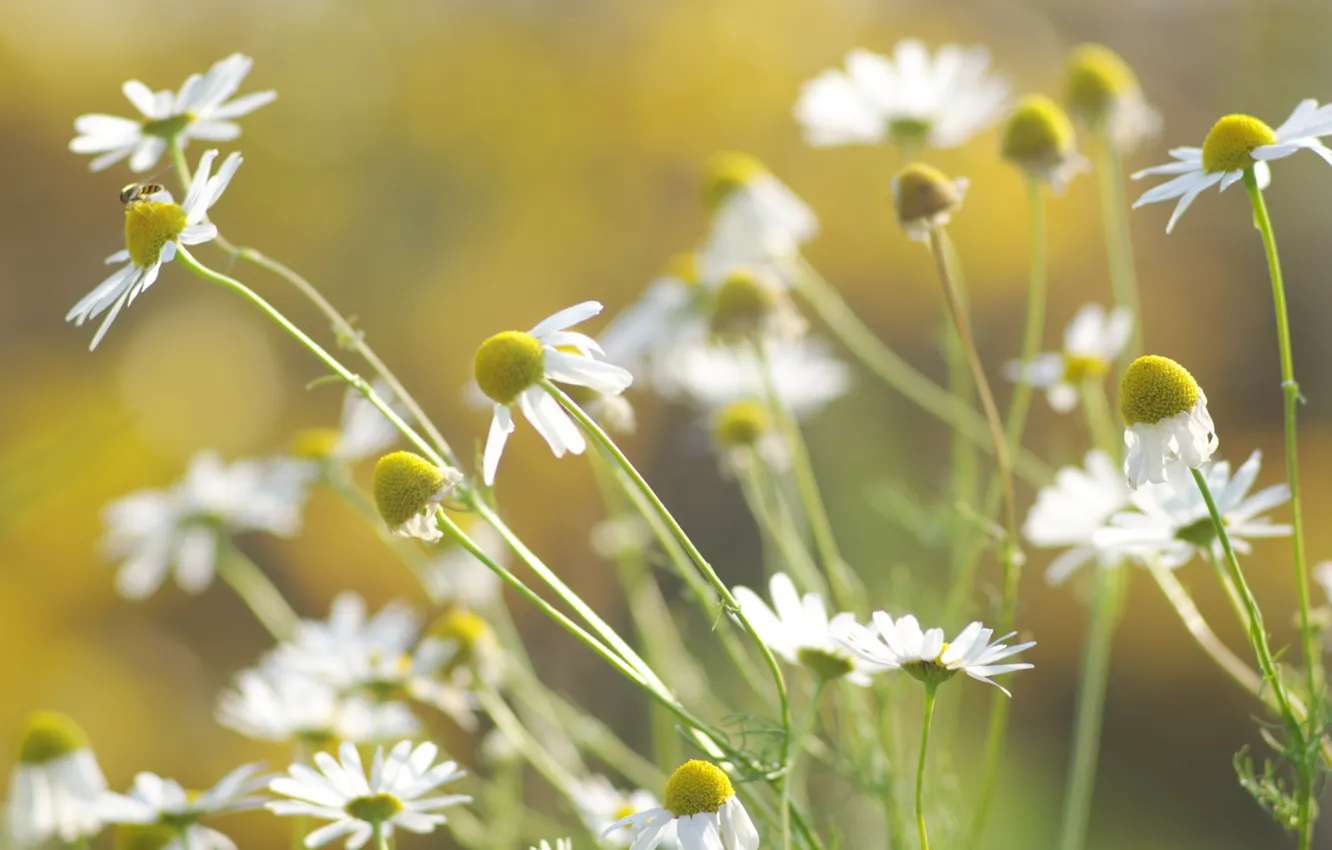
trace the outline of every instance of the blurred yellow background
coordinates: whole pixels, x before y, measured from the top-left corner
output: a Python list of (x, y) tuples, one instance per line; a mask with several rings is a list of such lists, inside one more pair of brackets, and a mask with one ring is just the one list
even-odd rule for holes
[[(1314, 0), (923, 2), (761, 0), (356, 2), (340, 0), (168, 4), (146, 0), (9, 0), (0, 10), (0, 373), (0, 735), (12, 753), (23, 716), (34, 707), (68, 710), (87, 727), (113, 788), (145, 768), (203, 786), (246, 758), (285, 765), (286, 751), (253, 744), (212, 721), (216, 693), (269, 644), (265, 632), (222, 585), (192, 599), (170, 583), (144, 604), (120, 600), (98, 551), (101, 507), (131, 490), (175, 481), (196, 448), (212, 447), (233, 458), (281, 451), (296, 428), (335, 422), (341, 390), (307, 386), (319, 365), (243, 302), (173, 267), (122, 316), (97, 352), (86, 351), (93, 330), (64, 325), (63, 313), (105, 276), (102, 258), (121, 246), (123, 165), (95, 175), (66, 147), (79, 113), (133, 114), (118, 88), (128, 78), (169, 89), (234, 50), (256, 59), (242, 92), (277, 89), (279, 100), (242, 120), (245, 164), (213, 216), (224, 234), (299, 269), (360, 326), (465, 456), (489, 421), (462, 401), (475, 345), (495, 330), (522, 328), (575, 301), (601, 299), (611, 313), (630, 302), (671, 255), (696, 243), (706, 227), (696, 188), (704, 158), (718, 148), (754, 152), (815, 208), (823, 231), (806, 253), (884, 340), (939, 379), (937, 291), (924, 252), (896, 229), (887, 188), (895, 160), (888, 148), (809, 149), (790, 115), (800, 83), (859, 45), (886, 53), (900, 37), (987, 44), (1019, 90), (1057, 93), (1064, 52), (1078, 41), (1103, 41), (1129, 59), (1165, 120), (1164, 136), (1129, 164), (1156, 165), (1172, 145), (1198, 144), (1216, 117), (1240, 110), (1279, 123), (1301, 97), (1332, 98), (1332, 5)], [(1139, 575), (1115, 649), (1091, 848), (1281, 847), (1284, 839), (1233, 780), (1232, 753), (1258, 741), (1250, 703), (1211, 667), (1149, 582)], [(1280, 389), (1266, 266), (1240, 190), (1204, 196), (1169, 239), (1164, 205), (1132, 215), (1149, 349), (1185, 362), (1207, 390), (1225, 456), (1237, 462), (1258, 446), (1269, 460), (1259, 485), (1280, 481)], [(947, 433), (861, 372), (855, 390), (810, 425), (810, 440), (848, 559), (875, 585), (903, 566), (927, 589), (947, 559), (864, 503), (872, 486), (903, 479), (930, 500), (945, 499)], [(1039, 643), (1014, 685), (1014, 729), (991, 849), (1044, 847), (1053, 843), (1085, 613), (1071, 589), (1043, 586), (1044, 552), (1032, 552), (1019, 622)], [(1332, 174), (1314, 155), (1278, 163), (1270, 200), (1289, 280), (1297, 369), (1308, 401), (1301, 413), (1311, 554), (1332, 558), (1329, 403), (1328, 219)], [(1027, 263), (1021, 177), (998, 161), (993, 132), (935, 161), (973, 183), (952, 233), (969, 271), (981, 347), (994, 377), (1018, 348)], [(693, 414), (633, 393), (643, 427), (625, 446), (728, 581), (758, 581), (757, 540), (738, 495), (700, 447)], [(621, 599), (586, 539), (601, 510), (585, 463), (555, 459), (521, 423), (499, 477), (499, 495), (517, 530), (601, 610), (614, 612)], [(373, 535), (324, 492), (312, 500), (300, 538), (242, 540), (304, 615), (322, 617), (337, 590), (355, 587), (377, 605), (392, 597), (426, 601)], [(1082, 302), (1109, 299), (1094, 180), (1084, 175), (1052, 206), (1049, 347)], [(553, 686), (579, 696), (632, 740), (643, 741), (640, 716), (588, 684), (627, 694), (594, 660), (516, 602)], [(1288, 545), (1261, 543), (1248, 568), (1279, 645), (1290, 643), (1294, 593)], [(1057, 464), (1081, 457), (1081, 423), (1057, 418), (1038, 398), (1028, 446)], [(234, 272), (325, 343), (331, 338), (319, 316), (280, 280), (240, 266)], [(1181, 574), (1234, 647), (1243, 645), (1206, 566), (1196, 561)], [(278, 835), (263, 815), (245, 815), (228, 832), (243, 845), (266, 846)], [(880, 596), (873, 605), (901, 613), (905, 602)], [(211, 246), (200, 259), (226, 262)]]

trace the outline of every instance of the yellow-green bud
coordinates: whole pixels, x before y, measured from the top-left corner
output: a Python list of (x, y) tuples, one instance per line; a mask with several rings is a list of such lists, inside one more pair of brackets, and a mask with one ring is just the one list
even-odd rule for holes
[(1217, 122), (1208, 134), (1202, 146), (1202, 165), (1207, 172), (1228, 172), (1246, 169), (1254, 163), (1252, 152), (1258, 147), (1278, 143), (1275, 133), (1267, 124), (1256, 118), (1240, 114), (1233, 114), (1224, 117)]
[(402, 801), (392, 794), (383, 793), (355, 798), (349, 802), (343, 807), (346, 813), (356, 819), (370, 823), (384, 823), (404, 809)]
[(180, 834), (175, 828), (161, 824), (121, 824), (116, 826), (113, 842), (113, 850), (162, 850), (180, 838)]
[(730, 403), (718, 410), (713, 419), (713, 433), (719, 445), (726, 448), (741, 448), (752, 447), (771, 431), (772, 425), (768, 410), (760, 403), (749, 399)]
[(707, 162), (702, 192), (702, 198), (705, 209), (710, 213), (714, 213), (733, 192), (745, 186), (755, 178), (768, 171), (761, 161), (751, 155), (738, 152), (729, 151), (714, 154)]
[(1033, 95), (1022, 99), (1009, 117), (1002, 133), (1001, 152), (1004, 157), (1020, 167), (1039, 173), (1057, 168), (1074, 153), (1075, 133), (1068, 116), (1049, 97)]
[(21, 764), (44, 764), (66, 756), (75, 751), (89, 747), (89, 741), (83, 729), (68, 715), (52, 711), (37, 711), (30, 714), (27, 718), (20, 747), (19, 760)]
[(710, 327), (715, 336), (747, 336), (759, 332), (767, 319), (777, 307), (777, 295), (775, 290), (753, 273), (746, 271), (735, 271), (728, 276), (715, 293)]
[(900, 225), (910, 234), (938, 223), (945, 223), (950, 213), (961, 205), (963, 186), (950, 179), (941, 170), (922, 163), (914, 163), (905, 167), (894, 177), (892, 185), (894, 203)]
[(852, 663), (848, 658), (825, 651), (808, 647), (798, 649), (797, 658), (800, 664), (808, 669), (820, 680), (830, 682), (840, 678), (852, 672), (854, 668)]
[(1150, 355), (1137, 358), (1126, 370), (1121, 381), (1120, 410), (1125, 423), (1130, 426), (1141, 423), (1153, 424), (1191, 410), (1203, 394), (1201, 389), (1191, 374), (1177, 362), (1163, 356)]
[(507, 331), (495, 335), (484, 341), (477, 351), (474, 360), (474, 378), (485, 396), (500, 404), (511, 405), (523, 391), (537, 384), (544, 376), (544, 349), (539, 340), (527, 333), (518, 331)]
[(1071, 51), (1066, 69), (1065, 88), (1065, 101), (1071, 113), (1092, 127), (1100, 127), (1111, 115), (1115, 107), (1123, 98), (1137, 96), (1140, 90), (1136, 75), (1118, 54), (1101, 44), (1081, 44)]
[(676, 770), (669, 779), (663, 797), (663, 806), (678, 818), (703, 813), (717, 813), (723, 804), (735, 794), (733, 787), (725, 772), (712, 763), (701, 760), (690, 760)]
[(448, 479), (445, 472), (418, 455), (404, 450), (382, 456), (375, 466), (373, 481), (373, 495), (379, 513), (390, 528), (397, 528), (423, 511), (435, 500)]
[(162, 249), (168, 242), (176, 240), (187, 225), (186, 214), (178, 204), (155, 201), (136, 201), (127, 205), (125, 211), (125, 229), (126, 247), (134, 264), (143, 269), (159, 261)]

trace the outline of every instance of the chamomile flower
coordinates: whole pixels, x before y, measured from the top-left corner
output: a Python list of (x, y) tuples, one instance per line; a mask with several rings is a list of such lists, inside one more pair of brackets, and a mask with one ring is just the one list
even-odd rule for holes
[[(459, 544), (445, 549), (423, 565), (420, 570), (421, 581), (432, 602), (453, 602), (473, 607), (485, 607), (499, 598), (502, 582), (498, 575), (469, 551)], [(507, 547), (492, 526), (483, 522), (474, 522), (464, 528), (466, 532), (476, 545), (494, 561), (503, 564), (507, 557)]]
[(1010, 113), (1003, 128), (1000, 150), (1003, 157), (1022, 170), (1031, 178), (1050, 185), (1055, 193), (1062, 193), (1073, 176), (1089, 168), (1089, 162), (1077, 151), (1074, 128), (1069, 118), (1057, 104), (1046, 96), (1034, 95), (1023, 98)]
[(359, 743), (372, 743), (414, 736), (420, 732), (420, 724), (406, 703), (377, 701), (357, 692), (341, 692), (325, 681), (267, 665), (238, 673), (233, 687), (220, 694), (215, 715), (219, 723), (253, 739), (275, 741), (301, 741), (318, 748), (332, 741), (347, 740)]
[(1108, 314), (1099, 304), (1089, 304), (1082, 307), (1065, 329), (1063, 351), (1040, 353), (1025, 365), (1019, 361), (1010, 361), (1004, 370), (1010, 380), (1025, 382), (1045, 390), (1050, 407), (1061, 414), (1075, 409), (1084, 381), (1098, 379), (1107, 374), (1127, 343), (1132, 331), (1132, 312), (1126, 308), (1116, 308)]
[(602, 844), (617, 847), (626, 847), (633, 841), (633, 832), (622, 828), (610, 831), (610, 826), (636, 813), (659, 807), (659, 802), (651, 792), (641, 789), (626, 792), (617, 788), (604, 776), (594, 775), (578, 783), (573, 794), (581, 819), (594, 836), (607, 832)]
[(607, 358), (627, 368), (637, 380), (651, 379), (659, 365), (668, 362), (675, 350), (696, 348), (706, 341), (706, 324), (698, 318), (705, 314), (709, 293), (698, 276), (697, 255), (691, 252), (675, 256), (664, 271), (653, 279), (637, 300), (616, 315), (601, 334), (600, 342)]
[(450, 467), (438, 467), (420, 456), (408, 451), (397, 451), (381, 457), (375, 467), (373, 481), (373, 498), (380, 516), (395, 534), (417, 538), (429, 543), (437, 542), (444, 535), (437, 525), (436, 510), (463, 480), (463, 474)]
[(218, 228), (205, 220), (207, 212), (220, 198), (242, 161), (239, 153), (230, 153), (215, 175), (210, 174), (217, 150), (204, 152), (183, 204), (176, 204), (169, 192), (163, 190), (144, 198), (134, 198), (125, 207), (125, 232), (126, 248), (111, 255), (106, 260), (107, 264), (126, 263), (76, 304), (64, 318), (80, 326), (110, 309), (89, 346), (94, 350), (121, 310), (155, 282), (163, 264), (173, 260), (181, 246), (205, 243), (216, 238)]
[(914, 616), (908, 615), (896, 620), (882, 610), (872, 613), (873, 626), (867, 628), (854, 622), (842, 621), (832, 632), (834, 638), (857, 656), (883, 670), (901, 669), (921, 681), (939, 683), (961, 672), (976, 680), (994, 685), (1011, 697), (1009, 691), (991, 680), (992, 676), (1033, 667), (1030, 663), (997, 663), (1035, 645), (1034, 641), (1008, 646), (999, 642), (1011, 637), (1013, 632), (991, 643), (992, 631), (977, 621), (970, 624), (951, 642), (945, 641), (942, 628), (922, 629)]
[(970, 182), (965, 178), (948, 179), (939, 169), (920, 163), (912, 163), (897, 173), (892, 180), (891, 192), (899, 223), (910, 239), (928, 243), (932, 229), (948, 224), (951, 219), (951, 214), (959, 208)]
[(233, 534), (260, 531), (284, 537), (294, 534), (300, 526), (302, 505), (307, 492), (308, 479), (288, 464), (270, 460), (241, 460), (228, 464), (210, 450), (194, 455), (183, 480), (167, 490), (140, 490), (109, 504), (102, 515), (108, 532), (102, 546), (109, 557), (121, 563), (116, 578), (117, 591), (128, 599), (143, 599), (157, 590), (169, 572), (173, 572), (179, 586), (188, 593), (200, 593), (212, 583), (220, 540)]
[(799, 595), (791, 579), (785, 573), (776, 573), (770, 581), (771, 608), (749, 588), (737, 587), (733, 591), (741, 611), (767, 646), (790, 663), (803, 666), (820, 679), (832, 680), (844, 677), (857, 685), (868, 685), (871, 681), (864, 671), (868, 667), (859, 656), (851, 653), (832, 638), (830, 630), (843, 629), (854, 622), (854, 615), (843, 611), (830, 620), (822, 596), (814, 592)]
[(205, 75), (192, 74), (177, 93), (166, 90), (155, 92), (137, 80), (126, 81), (121, 90), (143, 117), (142, 121), (101, 114), (87, 114), (76, 119), (75, 127), (79, 134), (68, 146), (73, 153), (98, 154), (91, 164), (91, 170), (100, 171), (128, 156), (130, 169), (135, 172), (146, 172), (157, 163), (174, 137), (184, 144), (191, 139), (219, 142), (232, 140), (240, 136), (240, 127), (232, 121), (273, 101), (278, 95), (273, 91), (257, 92), (231, 100), (254, 64), (252, 58), (236, 53), (216, 62)]
[(738, 476), (750, 469), (757, 461), (775, 469), (788, 469), (791, 458), (790, 447), (782, 434), (776, 429), (771, 410), (764, 402), (753, 399), (740, 399), (717, 408), (711, 415), (710, 427), (712, 439), (719, 458), (722, 473), (727, 476)]
[[(587, 387), (595, 391), (614, 394), (624, 391), (633, 381), (629, 371), (600, 359), (604, 352), (593, 338), (567, 329), (598, 314), (602, 308), (600, 303), (590, 300), (558, 312), (526, 332), (506, 331), (487, 338), (475, 354), (474, 371), (477, 384), (493, 405), (493, 417), (483, 456), (483, 480), (492, 485), (506, 443), (514, 428), (513, 409), (516, 405), (559, 458), (567, 452), (580, 455), (587, 446), (579, 427), (559, 403), (542, 388), (539, 382), (547, 380)], [(573, 348), (576, 354), (560, 349)]]
[(176, 833), (172, 843), (165, 845), (176, 850), (235, 850), (235, 844), (224, 835), (199, 823), (203, 817), (257, 808), (264, 804), (265, 798), (254, 794), (266, 787), (270, 777), (261, 775), (262, 764), (247, 764), (229, 773), (211, 788), (199, 793), (189, 793), (177, 782), (150, 772), (138, 772), (128, 795), (107, 793), (100, 802), (103, 816), (108, 823), (150, 825), (167, 828)]
[[(662, 364), (657, 383), (658, 390), (668, 398), (683, 397), (706, 409), (717, 409), (734, 401), (763, 398), (765, 391), (760, 362), (752, 348), (694, 346), (680, 350), (669, 361)], [(799, 420), (815, 415), (827, 405), (846, 394), (852, 383), (851, 372), (846, 363), (834, 357), (823, 341), (801, 338), (785, 344), (768, 346), (766, 357), (773, 391), (786, 409)]]
[(736, 152), (723, 152), (713, 156), (709, 162), (703, 188), (704, 205), (711, 216), (709, 232), (698, 258), (700, 278), (720, 281), (732, 270), (740, 266), (789, 269), (798, 257), (802, 245), (817, 234), (818, 222), (809, 206), (753, 156)]
[(1320, 137), (1332, 134), (1332, 103), (1321, 107), (1316, 100), (1307, 99), (1298, 104), (1286, 121), (1274, 129), (1259, 119), (1246, 115), (1234, 114), (1223, 117), (1215, 124), (1200, 147), (1181, 147), (1170, 150), (1173, 162), (1144, 169), (1133, 174), (1133, 180), (1152, 175), (1172, 175), (1171, 179), (1145, 192), (1134, 204), (1134, 208), (1157, 202), (1179, 199), (1166, 227), (1168, 234), (1187, 209), (1202, 192), (1217, 184), (1222, 192), (1241, 179), (1250, 168), (1260, 188), (1266, 188), (1270, 181), (1268, 162), (1287, 157), (1306, 148), (1332, 165), (1332, 152), (1319, 141)]
[(1178, 363), (1165, 357), (1149, 355), (1136, 359), (1126, 370), (1121, 382), (1120, 411), (1126, 425), (1124, 470), (1131, 488), (1136, 489), (1146, 482), (1164, 483), (1178, 466), (1198, 468), (1208, 461), (1218, 445), (1215, 427), (1208, 411), (1206, 396), (1192, 375)]
[(346, 847), (352, 850), (365, 846), (378, 828), (389, 841), (397, 828), (420, 834), (430, 833), (448, 820), (439, 810), (471, 801), (469, 796), (456, 794), (427, 796), (439, 786), (465, 776), (453, 760), (434, 764), (439, 748), (429, 742), (414, 746), (406, 739), (395, 745), (386, 757), (382, 747), (376, 749), (368, 777), (355, 744), (342, 742), (337, 760), (324, 751), (313, 754), (318, 771), (300, 763), (290, 765), (287, 775), (272, 779), (268, 787), (275, 793), (293, 799), (268, 802), (265, 807), (279, 815), (308, 816), (332, 822), (306, 835), (305, 847), (316, 848), (347, 836)]
[(1096, 546), (1095, 535), (1115, 514), (1130, 505), (1130, 493), (1121, 470), (1105, 452), (1094, 450), (1087, 453), (1084, 467), (1063, 467), (1055, 475), (1054, 482), (1041, 488), (1023, 526), (1022, 533), (1033, 544), (1040, 547), (1067, 547), (1048, 567), (1045, 578), (1052, 585), (1061, 583), (1090, 559), (1099, 558), (1104, 567), (1118, 562), (1116, 550)]
[(1070, 114), (1093, 132), (1104, 134), (1119, 152), (1129, 152), (1137, 148), (1142, 142), (1158, 133), (1161, 125), (1161, 115), (1146, 102), (1133, 69), (1112, 50), (1100, 44), (1082, 44), (1072, 49), (1066, 66), (1064, 100)]
[[(323, 428), (308, 429), (297, 434), (292, 447), (292, 454), (296, 459), (316, 463), (350, 464), (378, 454), (396, 441), (399, 434), (393, 423), (358, 390), (349, 387), (345, 393), (339, 426), (336, 430)], [(392, 390), (384, 380), (376, 379), (371, 386), (376, 397), (386, 400), (393, 399)]]
[(8, 811), (5, 826), (17, 847), (38, 846), (54, 839), (72, 845), (99, 832), (103, 822), (99, 806), (107, 785), (85, 733), (72, 718), (57, 712), (41, 711), (32, 713), (27, 719), (20, 744), (18, 761), (10, 774)]
[(999, 120), (1011, 94), (1008, 79), (990, 72), (990, 53), (982, 46), (945, 45), (932, 57), (924, 44), (914, 38), (898, 42), (892, 58), (856, 48), (847, 55), (844, 69), (828, 69), (804, 84), (794, 110), (808, 143), (817, 147), (888, 142), (905, 147), (924, 145), (940, 149), (958, 147)]
[(530, 847), (529, 850), (573, 850), (573, 841), (569, 838), (560, 838), (555, 840), (554, 845), (545, 839), (541, 839), (538, 846)]
[(663, 797), (663, 805), (621, 818), (601, 833), (603, 839), (625, 825), (633, 828), (631, 850), (653, 850), (672, 837), (683, 850), (758, 850), (759, 835), (725, 772), (708, 761), (690, 760), (676, 770), (669, 779)]
[[(1141, 560), (1151, 558), (1167, 568), (1176, 568), (1185, 564), (1198, 552), (1214, 560), (1222, 558), (1222, 549), (1200, 490), (1190, 476), (1177, 476), (1164, 483), (1145, 486), (1132, 494), (1132, 504), (1138, 510), (1115, 513), (1106, 527), (1094, 533), (1094, 545), (1118, 551)], [(1261, 514), (1288, 501), (1290, 497), (1289, 486), (1282, 483), (1248, 495), (1260, 472), (1261, 454), (1256, 450), (1231, 477), (1229, 462), (1222, 461), (1203, 467), (1202, 472), (1215, 501), (1233, 548), (1244, 555), (1250, 552), (1249, 539), (1285, 536), (1291, 533), (1290, 525), (1273, 523)]]

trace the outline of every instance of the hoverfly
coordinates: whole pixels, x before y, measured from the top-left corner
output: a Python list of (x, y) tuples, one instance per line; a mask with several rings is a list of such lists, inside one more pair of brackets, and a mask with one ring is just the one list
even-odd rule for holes
[(144, 184), (132, 183), (125, 186), (121, 191), (119, 196), (122, 203), (127, 205), (137, 201), (143, 201), (155, 194), (166, 191), (163, 185), (152, 183)]

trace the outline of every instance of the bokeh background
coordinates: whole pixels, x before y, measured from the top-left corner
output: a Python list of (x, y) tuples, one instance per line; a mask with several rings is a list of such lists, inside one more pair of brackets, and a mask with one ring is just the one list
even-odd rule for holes
[[(246, 758), (285, 764), (285, 751), (250, 743), (211, 720), (216, 693), (268, 645), (267, 635), (222, 585), (192, 599), (170, 584), (144, 604), (119, 599), (97, 550), (102, 505), (132, 490), (171, 483), (201, 446), (238, 458), (282, 450), (296, 428), (335, 422), (341, 391), (305, 386), (320, 373), (315, 361), (240, 301), (171, 267), (90, 355), (90, 330), (64, 325), (62, 314), (105, 275), (101, 260), (120, 245), (122, 166), (96, 175), (66, 149), (76, 114), (131, 114), (118, 86), (131, 77), (165, 89), (236, 49), (257, 60), (243, 91), (277, 88), (280, 100), (243, 120), (246, 164), (215, 213), (224, 234), (297, 267), (358, 323), (458, 446), (484, 437), (487, 418), (462, 402), (474, 347), (490, 332), (529, 325), (564, 305), (595, 297), (614, 310), (630, 302), (670, 255), (697, 242), (706, 224), (696, 188), (705, 156), (722, 148), (754, 152), (816, 209), (824, 229), (806, 253), (880, 335), (927, 373), (941, 378), (938, 295), (924, 253), (895, 229), (887, 186), (894, 160), (887, 148), (809, 149), (790, 116), (799, 84), (858, 46), (887, 52), (900, 37), (987, 44), (1019, 90), (1057, 93), (1062, 59), (1072, 43), (1100, 40), (1126, 56), (1165, 117), (1164, 137), (1129, 164), (1154, 165), (1171, 145), (1198, 143), (1217, 116), (1241, 110), (1278, 123), (1301, 97), (1332, 98), (1332, 4), (1307, 0), (1140, 0), (1128, 3), (733, 0), (516, 0), (164, 3), (141, 0), (9, 0), (0, 11), (0, 452), (0, 752), (13, 753), (24, 714), (35, 708), (62, 708), (82, 719), (115, 788), (146, 768), (202, 786)], [(1284, 847), (1286, 839), (1235, 784), (1230, 758), (1241, 745), (1258, 743), (1251, 703), (1209, 665), (1147, 579), (1138, 576), (1115, 648), (1091, 847)], [(1239, 462), (1256, 446), (1270, 459), (1259, 485), (1279, 481), (1281, 394), (1266, 267), (1241, 192), (1205, 196), (1168, 239), (1165, 206), (1132, 215), (1149, 348), (1187, 363), (1207, 390), (1225, 456)], [(809, 425), (810, 441), (847, 555), (875, 587), (906, 570), (923, 601), (942, 575), (947, 555), (865, 501), (873, 487), (904, 481), (927, 508), (945, 499), (947, 433), (862, 373), (854, 390)], [(1041, 847), (1053, 843), (1085, 614), (1074, 589), (1043, 586), (1044, 553), (1032, 552), (1020, 622), (1040, 643), (1015, 685), (1014, 728), (991, 848)], [(1314, 156), (1281, 161), (1270, 197), (1290, 287), (1297, 367), (1306, 397), (1301, 430), (1312, 557), (1332, 558), (1329, 403), (1328, 215), (1332, 173)], [(974, 183), (952, 233), (969, 269), (979, 337), (993, 375), (1018, 348), (1027, 259), (1020, 177), (997, 160), (994, 133), (936, 160)], [(729, 581), (758, 579), (757, 537), (732, 485), (719, 477), (691, 412), (635, 395), (642, 428), (626, 447)], [(520, 428), (500, 474), (499, 496), (520, 533), (598, 607), (625, 621), (608, 567), (590, 553), (586, 532), (602, 513), (585, 464), (554, 460), (529, 428)], [(404, 571), (331, 495), (316, 495), (298, 540), (242, 540), (305, 615), (322, 616), (337, 590), (356, 587), (376, 605), (396, 596), (427, 604)], [(1049, 346), (1080, 303), (1109, 298), (1093, 179), (1082, 177), (1052, 206)], [(517, 603), (547, 679), (641, 742), (640, 705), (591, 657)], [(1290, 642), (1294, 592), (1287, 545), (1271, 543), (1247, 563), (1279, 645)], [(1078, 459), (1086, 437), (1037, 399), (1028, 445), (1056, 463)], [(279, 280), (242, 268), (243, 277), (323, 341), (330, 337), (317, 315)], [(1181, 576), (1234, 647), (1243, 645), (1206, 567), (1195, 561)], [(245, 847), (284, 839), (263, 816), (238, 816), (231, 832)], [(873, 604), (901, 613), (906, 603), (880, 594)]]

